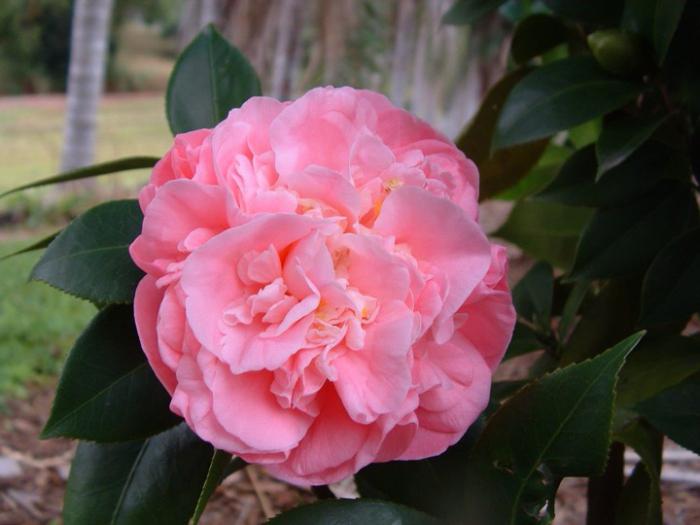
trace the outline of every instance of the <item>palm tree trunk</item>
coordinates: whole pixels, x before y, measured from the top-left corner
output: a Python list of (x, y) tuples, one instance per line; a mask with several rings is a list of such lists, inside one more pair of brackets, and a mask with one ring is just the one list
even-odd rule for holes
[(75, 0), (73, 14), (66, 117), (61, 166), (62, 171), (78, 168), (92, 163), (94, 155), (97, 109), (104, 82), (106, 57), (113, 0)]

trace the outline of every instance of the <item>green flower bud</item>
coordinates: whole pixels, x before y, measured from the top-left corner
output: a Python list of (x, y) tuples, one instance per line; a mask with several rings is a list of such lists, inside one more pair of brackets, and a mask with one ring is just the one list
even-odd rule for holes
[(646, 58), (643, 43), (638, 36), (623, 32), (619, 29), (607, 29), (590, 33), (587, 38), (588, 44), (595, 58), (604, 69), (616, 75), (627, 76), (640, 73), (646, 64)]

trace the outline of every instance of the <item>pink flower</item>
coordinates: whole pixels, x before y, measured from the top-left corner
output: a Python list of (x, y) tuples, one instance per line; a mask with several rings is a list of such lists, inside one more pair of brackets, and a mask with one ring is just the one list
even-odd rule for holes
[(153, 369), (172, 396), (171, 406), (201, 438), (250, 462), (263, 463), (275, 476), (297, 484), (325, 484), (345, 478), (371, 462), (422, 458), (439, 454), (459, 439), (488, 403), (491, 375), (509, 342), (515, 316), (505, 278), (507, 262), (503, 248), (490, 245), (477, 222), (477, 169), (450, 141), (376, 93), (345, 88), (318, 88), (289, 104), (262, 97), (252, 98), (214, 129), (179, 135), (139, 196), (144, 215), (143, 232), (130, 247), (133, 259), (147, 273), (135, 293), (135, 315), (141, 343)]

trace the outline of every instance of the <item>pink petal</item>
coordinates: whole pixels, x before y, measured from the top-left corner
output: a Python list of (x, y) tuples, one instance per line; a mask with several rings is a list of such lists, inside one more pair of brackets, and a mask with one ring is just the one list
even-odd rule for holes
[(433, 330), (436, 340), (443, 343), (452, 336), (452, 317), (472, 291), (483, 278), (487, 271), (491, 260), (489, 243), (478, 224), (456, 205), (444, 199), (438, 198), (423, 190), (413, 187), (401, 187), (391, 193), (386, 199), (374, 227), (381, 234), (394, 236), (397, 244), (406, 244), (415, 258), (433, 265), (443, 272), (447, 280), (447, 292), (441, 312), (436, 317)]
[(360, 209), (360, 195), (353, 185), (344, 177), (338, 173), (323, 167), (312, 165), (299, 172), (295, 172), (281, 178), (281, 180), (289, 189), (294, 191), (302, 198), (314, 199), (337, 210), (340, 214), (348, 218), (352, 224), (356, 222)]
[(336, 272), (339, 276), (348, 278), (351, 286), (356, 288), (362, 293), (381, 300), (405, 300), (409, 290), (409, 273), (405, 261), (387, 251), (379, 238), (374, 236), (354, 234), (344, 234), (335, 241), (333, 247)]
[(339, 395), (351, 418), (359, 423), (366, 424), (375, 420), (380, 415), (395, 411), (403, 402), (411, 385), (411, 365), (409, 355), (412, 318), (409, 310), (400, 301), (390, 301), (382, 304), (379, 316), (375, 322), (367, 327), (365, 345), (360, 351), (347, 351), (333, 362), (339, 378), (334, 383)]
[(196, 242), (201, 244), (203, 235), (208, 238), (228, 227), (224, 189), (212, 186), (207, 186), (188, 180), (177, 180), (166, 183), (158, 192), (145, 213), (141, 235), (130, 245), (130, 255), (139, 267), (149, 273), (160, 276), (164, 274), (165, 269), (169, 263), (183, 260), (189, 247), (184, 246), (189, 236), (194, 233), (200, 237)]
[(366, 442), (368, 427), (356, 423), (349, 418), (338, 399), (331, 391), (326, 391), (322, 410), (305, 437), (286, 462), (266, 467), (276, 477), (292, 483), (303, 484), (323, 484), (335, 482), (349, 476), (357, 470), (355, 457)]
[(512, 298), (507, 285), (507, 262), (504, 247), (493, 245), (492, 249), (493, 257), (490, 269), (486, 277), (471, 294), (464, 305), (460, 308), (459, 313), (466, 316), (465, 322), (457, 329), (479, 351), (491, 370), (495, 370), (506, 350), (511, 338), (516, 319), (516, 315), (512, 302)]
[(142, 347), (151, 367), (158, 378), (171, 395), (176, 387), (175, 372), (162, 361), (158, 346), (158, 338), (156, 329), (158, 312), (164, 291), (155, 286), (155, 279), (147, 274), (140, 282), (135, 293), (134, 304), (134, 311), (136, 327)]
[(196, 336), (203, 345), (212, 350), (218, 346), (222, 333), (220, 326), (222, 312), (238, 299), (246, 297), (248, 293), (239, 278), (236, 270), (239, 259), (251, 251), (262, 252), (271, 245), (278, 251), (311, 232), (315, 225), (312, 219), (305, 217), (279, 214), (281, 215), (258, 215), (248, 222), (217, 235), (189, 256), (183, 268), (181, 284), (186, 297), (185, 302), (188, 322)]
[(213, 387), (213, 413), (226, 431), (261, 453), (287, 451), (297, 446), (307, 432), (313, 421), (311, 417), (297, 410), (281, 408), (270, 390), (272, 375), (268, 372), (258, 372), (243, 374), (232, 374), (227, 367), (219, 365)]

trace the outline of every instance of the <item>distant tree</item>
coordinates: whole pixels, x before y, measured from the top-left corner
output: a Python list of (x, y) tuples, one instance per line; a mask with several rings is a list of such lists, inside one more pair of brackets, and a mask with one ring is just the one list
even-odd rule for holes
[(67, 106), (61, 166), (62, 171), (74, 169), (89, 164), (93, 161), (95, 140), (97, 107), (103, 89), (110, 22), (113, 5), (113, 0), (75, 0), (71, 39), (71, 51), (68, 81)]

